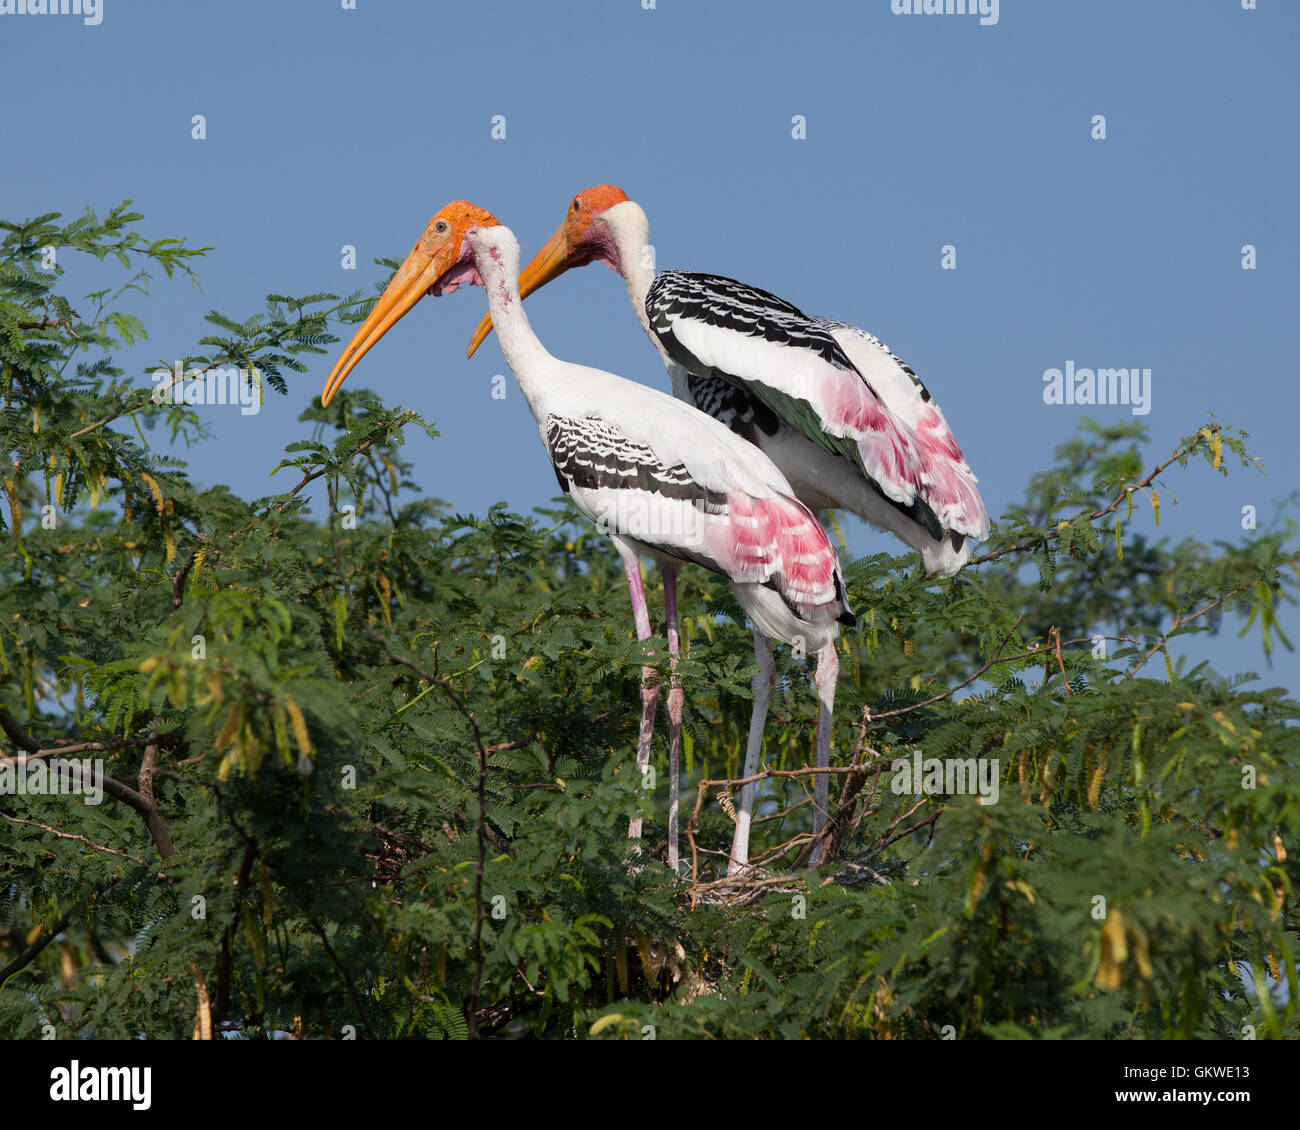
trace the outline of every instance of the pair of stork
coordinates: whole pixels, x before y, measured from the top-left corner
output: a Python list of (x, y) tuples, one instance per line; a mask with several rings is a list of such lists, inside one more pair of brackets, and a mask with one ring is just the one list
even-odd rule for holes
[[(326, 405), (365, 353), (426, 294), (452, 293), (463, 283), (485, 287), (489, 309), (468, 348), (471, 356), (493, 327), (535, 419), (561, 487), (580, 510), (611, 537), (623, 561), (638, 640), (651, 634), (638, 557), (655, 558), (663, 576), (670, 665), (679, 654), (675, 582), (681, 562), (694, 562), (724, 575), (753, 625), (757, 666), (743, 777), (757, 775), (767, 711), (775, 680), (772, 639), (817, 652), (815, 765), (827, 769), (838, 662), (835, 644), (842, 624), (854, 625), (834, 548), (811, 508), (847, 508), (921, 552), (926, 570), (950, 576), (966, 562), (971, 543), (988, 535), (988, 518), (975, 479), (936, 402), (914, 372), (874, 337), (853, 325), (807, 315), (771, 293), (719, 276), (679, 271), (654, 272), (646, 213), (620, 189), (602, 184), (573, 197), (562, 225), (521, 273), (519, 242), (490, 212), (462, 200), (438, 211), (331, 371), (321, 398)], [(601, 261), (623, 276), (636, 316), (668, 369), (674, 396), (602, 371), (557, 360), (547, 352), (530, 327), (521, 300), (565, 271)], [(670, 680), (668, 864), (678, 865), (678, 792), (683, 690)], [(647, 770), (660, 688), (653, 667), (644, 667), (637, 769)], [(728, 873), (746, 868), (755, 783), (742, 785)], [(828, 800), (828, 773), (816, 773), (813, 800), (814, 863), (818, 862)], [(640, 837), (640, 817), (631, 821), (630, 837)]]

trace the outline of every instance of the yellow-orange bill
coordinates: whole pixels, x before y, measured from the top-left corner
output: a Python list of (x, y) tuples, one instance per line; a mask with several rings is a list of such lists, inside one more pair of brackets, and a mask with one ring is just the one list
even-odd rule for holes
[(367, 352), (419, 301), (436, 281), (439, 275), (436, 257), (424, 252), (418, 244), (393, 278), (330, 372), (321, 397), (323, 405), (327, 406), (350, 372)]
[[(519, 284), (521, 300), (570, 269), (569, 258), (571, 252), (567, 227), (563, 224), (520, 273)], [(467, 357), (472, 357), (494, 327), (490, 313), (482, 318), (467, 348)]]

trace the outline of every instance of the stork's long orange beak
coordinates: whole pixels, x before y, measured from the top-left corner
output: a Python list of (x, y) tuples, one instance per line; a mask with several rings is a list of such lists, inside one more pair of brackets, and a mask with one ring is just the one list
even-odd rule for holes
[[(526, 298), (531, 294), (570, 269), (574, 264), (571, 258), (575, 250), (570, 237), (570, 227), (566, 221), (552, 236), (520, 273), (519, 286), (521, 299)], [(467, 348), (467, 357), (472, 357), (494, 327), (490, 313), (482, 318)]]
[(428, 252), (420, 241), (411, 252), (382, 294), (372, 310), (332, 368), (321, 396), (322, 404), (327, 406), (348, 375), (365, 354), (411, 309), (427, 294), (446, 268), (440, 263), (441, 255)]

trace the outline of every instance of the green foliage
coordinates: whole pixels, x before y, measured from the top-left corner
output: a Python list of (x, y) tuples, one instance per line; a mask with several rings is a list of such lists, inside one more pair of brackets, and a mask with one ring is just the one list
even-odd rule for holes
[[(195, 406), (155, 401), (148, 377), (128, 380), (111, 356), (146, 331), (119, 303), (148, 285), (152, 269), (187, 276), (203, 250), (142, 237), (126, 204), (106, 216), (0, 225), (0, 322), (5, 460), (0, 586), (0, 718), (5, 754), (102, 757), (103, 805), (44, 795), (0, 795), (0, 1034), (27, 1038), (275, 1036), (634, 1038), (658, 1037), (1106, 1038), (1300, 1036), (1295, 887), (1300, 839), (1300, 708), (1286, 692), (1186, 662), (1179, 639), (1233, 621), (1265, 651), (1290, 646), (1277, 614), (1293, 597), (1298, 568), (1290, 525), (1212, 544), (1155, 538), (1159, 493), (1135, 425), (1085, 427), (997, 527), (982, 563), (937, 583), (910, 556), (862, 558), (845, 570), (861, 627), (843, 638), (835, 730), (837, 835), (819, 872), (795, 867), (809, 827), (808, 776), (765, 780), (753, 844), (766, 869), (755, 881), (718, 885), (732, 828), (726, 790), (698, 782), (738, 776), (749, 712), (752, 644), (725, 583), (696, 569), (683, 573), (684, 825), (693, 836), (695, 873), (677, 878), (663, 866), (666, 787), (644, 795), (634, 765), (641, 665), (663, 666), (665, 640), (635, 641), (617, 554), (564, 503), (526, 518), (499, 506), (475, 518), (419, 494), (401, 448), (405, 428), (427, 423), (357, 390), (303, 411), (304, 431), (278, 463), (282, 493), (252, 501), (193, 485), (180, 462), (150, 449), (148, 428), (201, 440)], [(369, 308), (360, 297), (269, 295), (265, 313), (241, 320), (219, 315), (185, 367), (258, 369), (279, 393)], [(782, 650), (765, 754), (773, 770), (802, 768), (811, 747), (815, 703), (804, 662)], [(894, 758), (997, 759), (999, 799), (894, 789)], [(1187, 437), (1163, 474), (1227, 472), (1252, 465), (1241, 434), (1212, 422)], [(127, 281), (74, 301), (59, 291), (68, 254), (117, 259)], [(645, 808), (645, 854), (629, 856), (626, 822)], [(313, 483), (329, 505), (312, 513)]]

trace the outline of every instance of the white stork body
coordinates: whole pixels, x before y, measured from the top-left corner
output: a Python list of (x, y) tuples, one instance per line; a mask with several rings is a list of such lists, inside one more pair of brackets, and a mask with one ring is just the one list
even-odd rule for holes
[[(763, 451), (784, 474), (800, 500), (811, 507), (846, 508), (920, 552), (928, 571), (951, 576), (968, 560), (971, 542), (988, 536), (988, 517), (973, 475), (938, 406), (914, 372), (872, 335), (847, 323), (809, 316), (780, 297), (725, 277), (678, 271), (654, 272), (646, 213), (619, 189), (606, 184), (577, 196), (565, 222), (524, 272), (524, 296), (564, 271), (599, 259), (622, 275), (637, 319), (665, 362), (675, 396), (717, 419)], [(753, 683), (755, 702), (744, 773), (749, 778), (758, 770), (762, 727), (774, 675), (765, 628), (755, 619), (759, 672)], [(819, 703), (818, 768), (829, 765), (829, 714), (838, 662), (832, 645), (819, 654), (817, 681)], [(813, 836), (825, 826), (828, 775), (815, 776)], [(732, 854), (733, 871), (748, 860), (739, 830)], [(471, 351), (490, 325), (482, 324)]]
[(947, 575), (957, 572), (969, 557), (970, 543), (988, 536), (988, 518), (972, 472), (939, 407), (915, 373), (874, 336), (848, 323), (810, 316), (772, 294), (725, 277), (681, 271), (654, 272), (644, 249), (649, 246), (649, 225), (642, 208), (627, 199), (601, 213), (639, 323), (664, 360), (675, 395), (720, 420), (764, 450), (787, 477), (800, 499), (810, 506), (848, 509), (921, 551), (927, 570)]
[[(819, 647), (838, 636), (838, 621), (847, 608), (833, 548), (822, 528), (775, 465), (720, 422), (659, 391), (600, 370), (557, 360), (543, 349), (516, 299), (497, 320), (503, 352), (525, 395), (561, 486), (580, 510), (620, 545), (674, 566), (693, 561), (729, 578), (741, 607), (774, 636), (788, 643), (798, 638)], [(496, 241), (508, 228), (481, 229)]]

